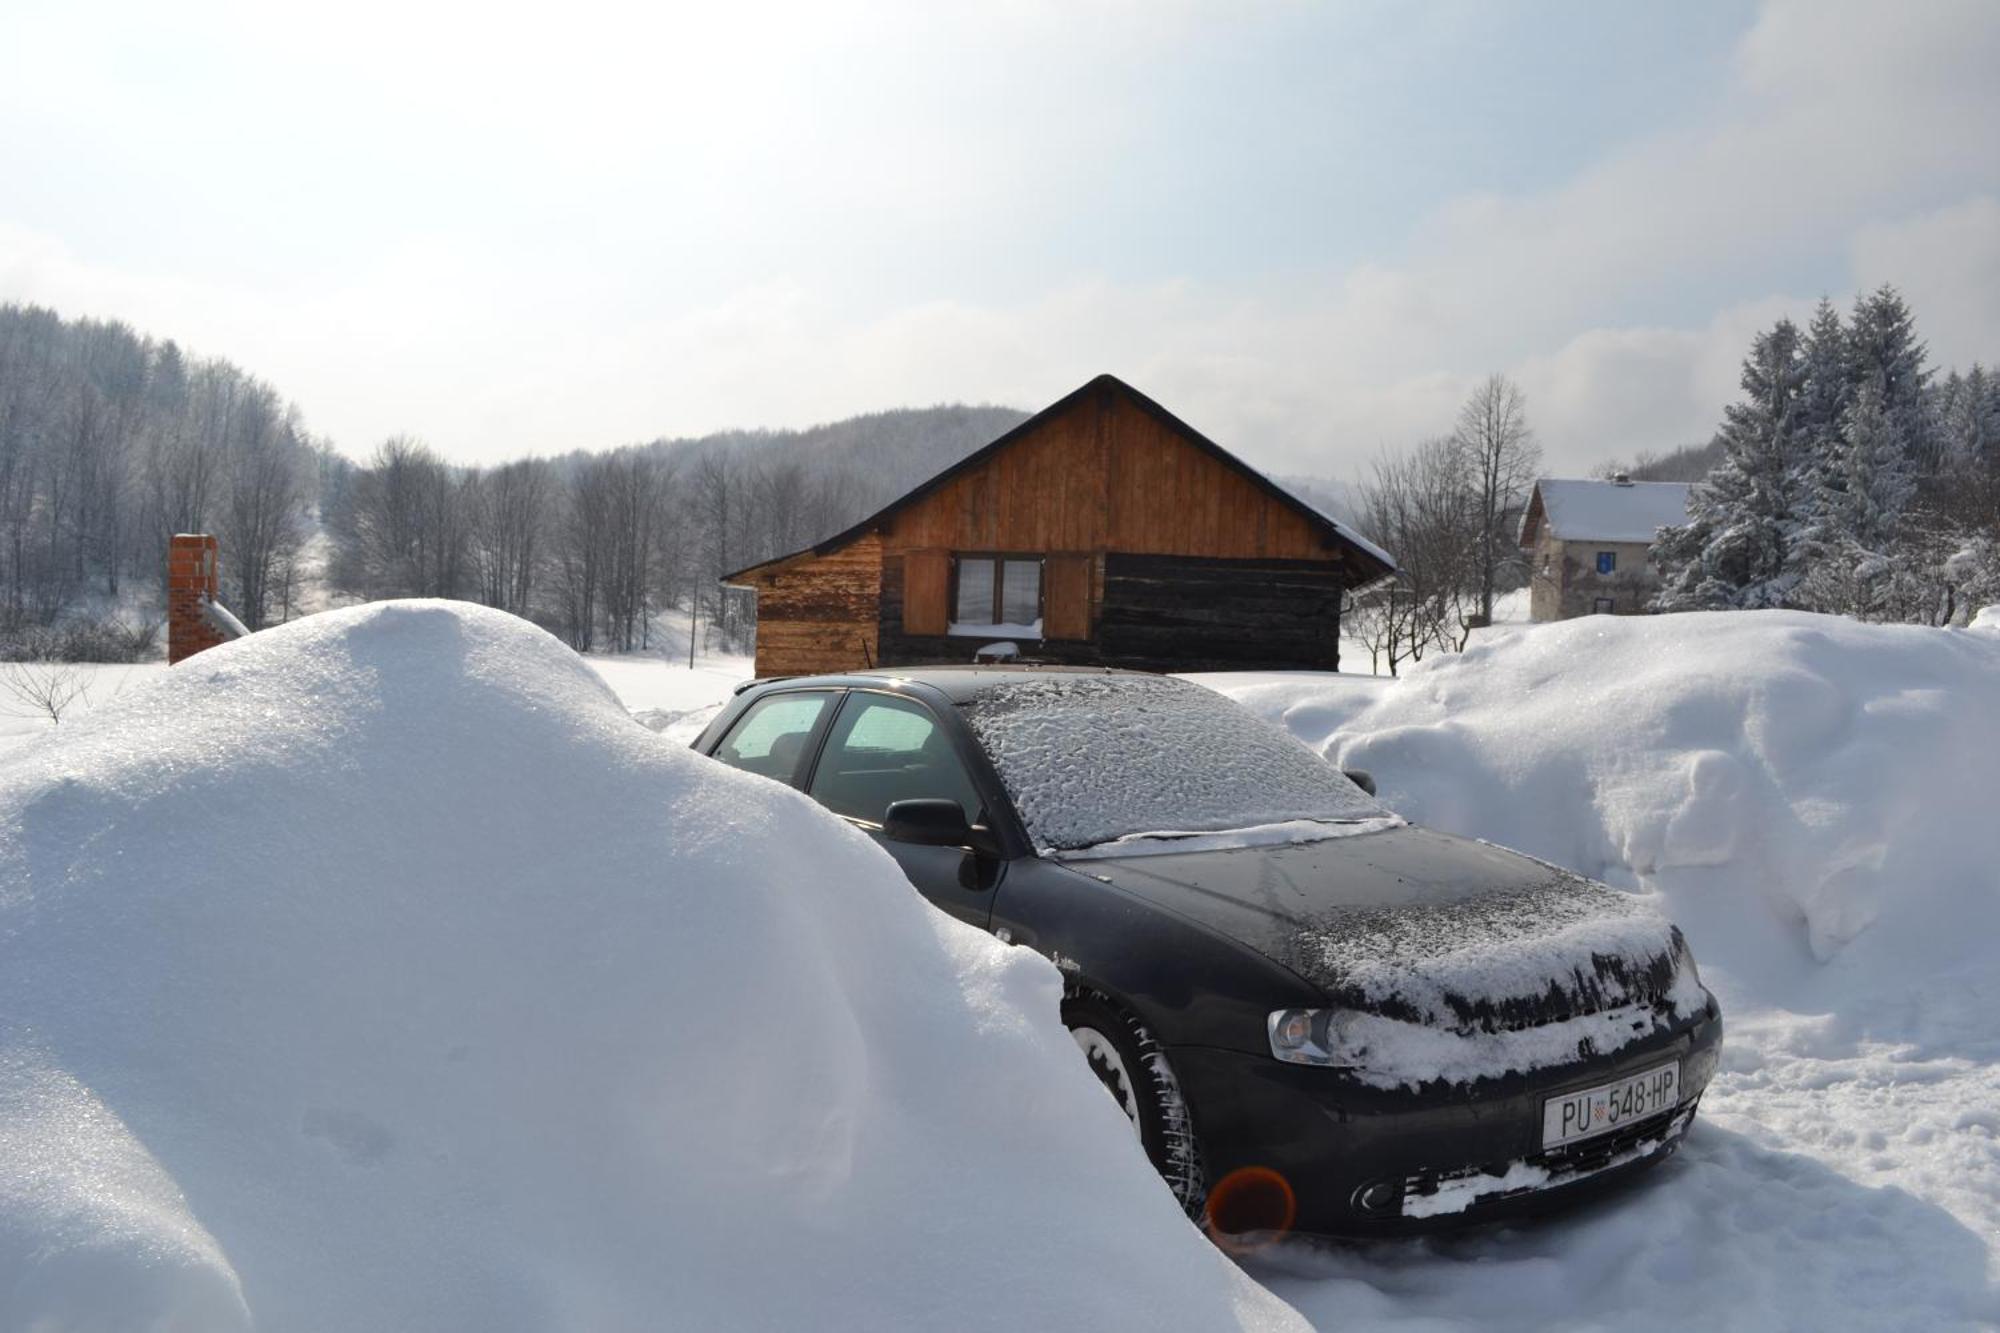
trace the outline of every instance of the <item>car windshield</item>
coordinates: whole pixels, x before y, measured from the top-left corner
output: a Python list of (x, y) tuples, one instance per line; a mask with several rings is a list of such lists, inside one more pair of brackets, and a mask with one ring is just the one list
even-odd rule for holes
[(991, 760), (1040, 852), (1072, 851), (1130, 838), (1168, 838), (1301, 822), (1348, 823), (1387, 817), (1383, 808), (1305, 745), (1209, 689), (1165, 676), (1024, 676), (980, 690), (961, 709)]

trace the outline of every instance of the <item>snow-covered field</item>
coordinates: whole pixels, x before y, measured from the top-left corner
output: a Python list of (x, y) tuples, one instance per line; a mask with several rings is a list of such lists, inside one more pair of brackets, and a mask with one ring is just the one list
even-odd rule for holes
[[(187, 1302), (188, 1326), (306, 1328), (417, 1327), (622, 1328), (668, 1311), (681, 1326), (1283, 1326), (1161, 1202), (1055, 1029), (1048, 973), (915, 906), (884, 857), (802, 801), (706, 767), (619, 724), (628, 709), (670, 738), (689, 736), (750, 670), (747, 661), (588, 658), (622, 710), (553, 642), (473, 613), (346, 611), (196, 660), (191, 669), (97, 668), (96, 713), (0, 726), (0, 806), (0, 1328), (23, 1326), (27, 1300), (123, 1329), (146, 1302)], [(1251, 1275), (1322, 1329), (2000, 1328), (2000, 612), (1963, 631), (1874, 626), (1778, 612), (1500, 626), (1396, 679), (1302, 674), (1200, 676), (1346, 765), (1373, 771), (1388, 804), (1421, 823), (1506, 843), (1651, 898), (1683, 925), (1729, 1020), (1725, 1061), (1685, 1150), (1637, 1188), (1543, 1223), (1386, 1246), (1287, 1243), (1246, 1260)], [(850, 924), (774, 886), (833, 873), (867, 918)], [(734, 1001), (697, 1032), (634, 1023), (634, 1011), (700, 1011), (725, 986)], [(941, 1056), (908, 1005), (937, 1009), (973, 1038)], [(923, 961), (914, 979), (855, 964), (891, 949)], [(927, 1212), (940, 1181), (978, 1206)], [(1104, 1293), (1159, 1292), (1142, 1316)]]
[(704, 655), (690, 669), (684, 656), (594, 654), (584, 658), (643, 724), (673, 740), (692, 741), (739, 685), (753, 677), (753, 661), (748, 656)]
[(1652, 897), (1683, 925), (1729, 1021), (1725, 1061), (1686, 1149), (1643, 1188), (1542, 1225), (1429, 1242), (1362, 1248), (1292, 1244), (1253, 1262), (1252, 1270), (1323, 1328), (1990, 1328), (2000, 1324), (2000, 846), (2000, 614), (1967, 631), (1874, 626), (1794, 613), (1739, 613), (1577, 621), (1478, 633), (1466, 654), (1430, 660), (1398, 680), (1238, 675), (1203, 678), (1349, 766), (1373, 772), (1389, 805), (1428, 825), (1499, 841)]

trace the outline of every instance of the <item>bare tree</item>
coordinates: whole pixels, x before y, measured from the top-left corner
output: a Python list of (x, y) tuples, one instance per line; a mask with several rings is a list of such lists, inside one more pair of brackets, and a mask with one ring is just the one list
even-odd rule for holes
[(608, 456), (588, 456), (573, 467), (563, 494), (562, 511), (556, 527), (552, 565), (556, 616), (562, 637), (578, 652), (587, 652), (596, 646), (598, 620), (608, 562), (608, 523), (613, 501), (615, 466)]
[(466, 589), (470, 522), (459, 476), (425, 445), (405, 437), (395, 437), (378, 448), (368, 467), (356, 474), (330, 519), (339, 540), (340, 559), (336, 562), (335, 579), (340, 586), (365, 597), (423, 596), (454, 597)]
[(520, 615), (528, 615), (544, 546), (557, 481), (548, 462), (532, 457), (503, 466), (468, 480), (467, 498), (470, 502), (471, 550), (480, 599), (487, 604)]
[(1369, 646), (1377, 670), (1385, 659), (1393, 675), (1403, 660), (1420, 660), (1427, 650), (1451, 651), (1463, 646), (1471, 606), (1476, 605), (1481, 527), (1474, 494), (1463, 485), (1458, 446), (1452, 439), (1435, 439), (1402, 454), (1386, 453), (1376, 460), (1370, 478), (1359, 487), (1357, 520), (1367, 536), (1397, 554), (1399, 573), (1363, 593), (1353, 604), (1353, 632)]
[(1512, 538), (1513, 521), (1534, 482), (1541, 463), (1540, 450), (1527, 423), (1524, 396), (1514, 382), (1497, 373), (1484, 380), (1462, 406), (1450, 441), (1454, 467), (1470, 495), (1478, 524), (1477, 577), (1477, 604), (1480, 623), (1491, 623), (1496, 586), (1503, 568), (1520, 557)]
[(0, 690), (11, 703), (10, 711), (17, 716), (47, 717), (53, 725), (59, 724), (63, 713), (78, 700), (88, 703), (88, 681), (82, 669), (71, 663), (44, 661), (40, 662), (0, 662)]
[[(261, 628), (272, 618), (274, 585), (282, 580), (304, 538), (308, 451), (301, 442), (296, 415), (266, 386), (252, 382), (239, 415), (236, 437), (230, 444), (224, 488), (222, 537), (231, 554), (224, 568), (232, 586), (234, 609), (252, 631)], [(280, 618), (289, 611), (289, 592), (279, 598), (284, 604)]]

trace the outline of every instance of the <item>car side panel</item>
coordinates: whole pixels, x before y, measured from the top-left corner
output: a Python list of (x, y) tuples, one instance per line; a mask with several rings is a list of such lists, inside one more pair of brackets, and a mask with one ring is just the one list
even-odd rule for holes
[(1001, 937), (1049, 956), (1071, 981), (1086, 984), (1127, 1005), (1166, 1046), (1200, 1045), (1268, 1055), (1266, 1018), (1273, 1008), (1322, 1003), (1324, 995), (1295, 975), (1250, 950), (1076, 870), (1043, 858), (1027, 855), (1014, 861), (994, 901), (991, 928)]

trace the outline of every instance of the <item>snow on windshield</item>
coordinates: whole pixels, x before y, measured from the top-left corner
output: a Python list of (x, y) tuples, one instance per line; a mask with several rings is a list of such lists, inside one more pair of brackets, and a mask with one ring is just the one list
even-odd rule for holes
[(1162, 676), (1029, 676), (979, 691), (962, 709), (1006, 786), (1039, 851), (1074, 850), (1136, 835), (1215, 832), (1299, 821), (1357, 821), (1381, 818), (1387, 812), (1301, 743), (1208, 688)]

